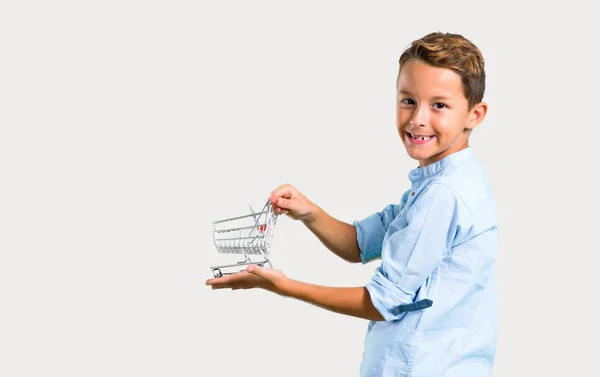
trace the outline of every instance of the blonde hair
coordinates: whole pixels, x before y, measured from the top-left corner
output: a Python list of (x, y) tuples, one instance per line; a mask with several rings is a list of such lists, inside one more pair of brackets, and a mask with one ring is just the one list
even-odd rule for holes
[(457, 73), (460, 77), (463, 85), (463, 92), (468, 101), (469, 109), (478, 103), (482, 101), (485, 90), (485, 77), (484, 60), (481, 52), (477, 46), (461, 35), (448, 33), (434, 32), (412, 42), (402, 54), (399, 60), (399, 74), (404, 64), (411, 60), (418, 60), (433, 66), (450, 69)]

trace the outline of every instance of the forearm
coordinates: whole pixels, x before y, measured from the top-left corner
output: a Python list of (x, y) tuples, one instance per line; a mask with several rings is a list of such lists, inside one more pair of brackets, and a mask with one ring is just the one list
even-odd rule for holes
[(317, 206), (310, 217), (302, 220), (307, 227), (328, 249), (341, 258), (347, 261), (356, 263), (361, 262), (360, 251), (357, 241), (356, 228), (352, 225), (341, 221), (334, 218)]
[(284, 296), (294, 298), (322, 308), (331, 311), (338, 313), (369, 320), (381, 321), (385, 320), (373, 305), (368, 290), (364, 287), (331, 287), (321, 286), (289, 279), (287, 279), (276, 292)]

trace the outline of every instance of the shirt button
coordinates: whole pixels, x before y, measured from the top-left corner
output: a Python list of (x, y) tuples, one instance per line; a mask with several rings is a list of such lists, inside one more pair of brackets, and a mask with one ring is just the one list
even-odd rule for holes
[(412, 191), (411, 196), (414, 196), (415, 194), (415, 192), (413, 192)]

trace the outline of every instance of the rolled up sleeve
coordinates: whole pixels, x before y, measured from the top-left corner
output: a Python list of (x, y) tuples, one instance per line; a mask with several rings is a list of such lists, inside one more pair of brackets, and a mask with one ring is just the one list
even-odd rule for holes
[(385, 235), (390, 224), (398, 213), (398, 205), (390, 204), (381, 211), (371, 215), (362, 220), (352, 222), (356, 229), (357, 236), (357, 240), (360, 251), (361, 260), (363, 264), (370, 262), (381, 257), (382, 246)]
[(434, 303), (428, 298), (414, 302), (416, 293), (424, 283), (444, 257), (450, 248), (456, 232), (459, 201), (453, 190), (446, 186), (439, 184), (434, 184), (424, 190), (406, 212), (403, 219), (398, 219), (397, 231), (389, 235), (382, 247), (382, 263), (376, 270), (371, 280), (366, 286), (369, 292), (373, 304), (387, 321), (400, 319), (407, 311), (426, 309)]

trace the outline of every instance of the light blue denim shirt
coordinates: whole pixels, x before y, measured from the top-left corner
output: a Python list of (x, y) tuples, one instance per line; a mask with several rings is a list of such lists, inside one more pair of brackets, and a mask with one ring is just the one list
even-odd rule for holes
[(409, 175), (413, 188), (404, 193), (399, 204), (392, 204), (363, 220), (354, 222), (363, 263), (382, 258), (370, 282), (366, 285), (373, 303), (386, 321), (370, 321), (365, 339), (364, 352), (360, 377), (410, 376), (479, 377), (491, 376), (496, 347), (497, 325), (497, 312), (495, 278), (495, 265), (497, 246), (497, 229), (494, 200), (484, 168), (476, 159), (471, 148), (466, 148), (425, 167), (412, 170)]

